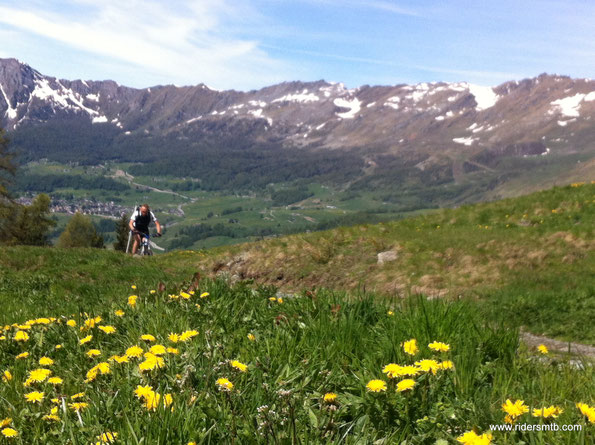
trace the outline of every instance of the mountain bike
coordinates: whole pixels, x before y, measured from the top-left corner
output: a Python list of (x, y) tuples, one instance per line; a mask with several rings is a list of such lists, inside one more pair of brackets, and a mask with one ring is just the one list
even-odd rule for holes
[[(165, 250), (158, 246), (150, 240), (151, 236), (150, 234), (142, 233), (144, 232), (133, 231), (132, 234), (137, 234), (141, 236), (141, 240), (137, 255), (144, 256), (152, 256), (153, 254), (152, 247), (156, 248), (159, 250)], [(152, 236), (158, 237), (162, 235), (157, 233)]]

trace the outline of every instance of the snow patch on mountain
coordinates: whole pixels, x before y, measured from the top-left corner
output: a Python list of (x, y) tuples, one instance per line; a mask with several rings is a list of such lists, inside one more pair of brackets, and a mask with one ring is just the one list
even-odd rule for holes
[(89, 100), (91, 101), (98, 102), (99, 100), (99, 94), (88, 94), (84, 97)]
[(346, 119), (350, 119), (354, 118), (356, 114), (360, 111), (361, 107), (361, 103), (359, 99), (355, 98), (349, 100), (342, 98), (337, 98), (332, 102), (337, 106), (343, 108), (348, 108), (349, 111), (341, 113), (336, 113), (338, 117)]
[(399, 108), (400, 97), (399, 96), (396, 96), (388, 98), (384, 104), (384, 106), (394, 108), (392, 109), (398, 110)]
[(5, 100), (7, 105), (7, 109), (5, 113), (6, 116), (10, 119), (15, 119), (17, 115), (17, 111), (16, 108), (12, 108), (11, 104), (1, 84), (0, 85), (0, 90)]
[(425, 83), (421, 83), (414, 86), (413, 92), (405, 96), (406, 99), (409, 99), (416, 103), (420, 101), (422, 99), (428, 94), (430, 90), (430, 86), (428, 84), (424, 82)]
[(472, 84), (468, 84), (469, 91), (474, 97), (477, 104), (476, 109), (478, 111), (482, 111), (492, 107), (497, 103), (500, 97), (494, 91), (492, 87), (486, 87)]
[(554, 107), (550, 111), (550, 115), (554, 112), (558, 112), (564, 116), (569, 117), (579, 117), (580, 113), (579, 111), (581, 102), (582, 102), (586, 95), (579, 93), (578, 94), (553, 101), (551, 103)]
[(36, 97), (44, 101), (51, 101), (65, 109), (81, 110), (87, 113), (91, 116), (98, 116), (99, 112), (87, 107), (83, 104), (81, 96), (70, 89), (66, 88), (58, 81), (58, 85), (61, 86), (59, 92), (51, 87), (48, 80), (44, 78), (39, 78), (35, 80), (35, 88), (30, 97)]
[(93, 124), (98, 123), (104, 123), (108, 122), (108, 120), (106, 116), (97, 116), (92, 119), (92, 122)]
[(286, 95), (277, 99), (273, 100), (273, 103), (278, 102), (295, 102), (302, 103), (315, 102), (321, 99), (313, 93), (308, 93), (306, 89), (304, 92), (300, 93)]
[(462, 144), (466, 146), (470, 146), (478, 139), (475, 139), (471, 137), (462, 137), (458, 138), (454, 138), (453, 141), (457, 143)]

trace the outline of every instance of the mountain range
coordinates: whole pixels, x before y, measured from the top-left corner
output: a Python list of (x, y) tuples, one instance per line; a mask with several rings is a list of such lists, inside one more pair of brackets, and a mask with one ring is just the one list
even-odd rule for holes
[(167, 162), (172, 153), (163, 148), (164, 142), (176, 153), (191, 153), (207, 146), (224, 154), (226, 148), (253, 150), (264, 147), (286, 153), (325, 153), (331, 161), (342, 154), (356, 157), (359, 163), (348, 182), (372, 176), (382, 178), (385, 186), (395, 166), (402, 166), (422, 172), (433, 171), (432, 180), (459, 184), (476, 174), (496, 178), (488, 188), (495, 189), (511, 180), (518, 181), (524, 175), (541, 171), (534, 183), (552, 180), (595, 179), (595, 80), (543, 74), (535, 78), (507, 82), (494, 87), (483, 87), (464, 82), (385, 86), (366, 86), (350, 89), (340, 83), (318, 82), (287, 82), (248, 92), (214, 90), (204, 85), (178, 87), (171, 85), (138, 89), (122, 86), (113, 81), (65, 80), (43, 75), (28, 65), (13, 59), (0, 59), (0, 125), (11, 133), (18, 148), (32, 159), (41, 156), (51, 158), (58, 153), (65, 154), (58, 139), (80, 129), (76, 154), (80, 157), (87, 149), (94, 153), (89, 162), (112, 157), (124, 161), (143, 161), (138, 158), (126, 158), (126, 147), (134, 146), (137, 151), (155, 144), (160, 146), (159, 155), (147, 148), (147, 158), (152, 162)]

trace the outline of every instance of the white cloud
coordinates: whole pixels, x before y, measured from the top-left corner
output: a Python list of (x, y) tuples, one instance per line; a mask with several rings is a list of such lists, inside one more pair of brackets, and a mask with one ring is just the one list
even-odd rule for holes
[(290, 72), (278, 61), (274, 60), (258, 47), (258, 42), (246, 39), (234, 38), (223, 20), (231, 20), (233, 14), (246, 14), (247, 8), (231, 7), (226, 0), (179, 0), (174, 8), (163, 2), (152, 0), (104, 0), (100, 2), (88, 0), (65, 0), (66, 7), (58, 13), (40, 3), (22, 1), (16, 6), (0, 6), (0, 22), (23, 31), (56, 41), (73, 48), (139, 67), (153, 77), (161, 75), (165, 79), (170, 79), (178, 83), (193, 83), (204, 82), (218, 88), (233, 84), (238, 87), (247, 87), (254, 83), (279, 81)]

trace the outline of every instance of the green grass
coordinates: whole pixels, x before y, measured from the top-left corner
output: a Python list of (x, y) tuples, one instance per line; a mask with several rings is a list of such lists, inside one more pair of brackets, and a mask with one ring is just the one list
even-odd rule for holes
[[(250, 244), (213, 249), (199, 262), (204, 271), (217, 270), (294, 290), (312, 287), (329, 287), (351, 291), (364, 287), (390, 298), (418, 294), (456, 298), (460, 296), (481, 301), (487, 316), (495, 320), (505, 319), (514, 327), (522, 326), (534, 332), (563, 339), (595, 344), (595, 329), (590, 321), (594, 312), (595, 281), (592, 272), (595, 268), (593, 225), (595, 218), (595, 184), (587, 184), (580, 187), (560, 187), (517, 198), (438, 211), (412, 218), (372, 225), (361, 225), (308, 234), (301, 234)], [(377, 254), (388, 250), (394, 250), (398, 256), (395, 261), (378, 265)], [(229, 268), (216, 266), (239, 256), (250, 259)]]
[[(222, 281), (202, 280), (189, 300), (168, 297), (188, 289), (190, 282), (173, 281), (173, 277), (151, 276), (155, 263), (142, 261), (112, 277), (113, 288), (98, 280), (77, 285), (77, 308), (58, 291), (41, 296), (27, 292), (11, 303), (10, 312), (2, 314), (7, 322), (21, 323), (41, 315), (58, 318), (53, 324), (32, 324), (27, 342), (14, 341), (15, 329), (9, 329), (0, 343), (0, 371), (10, 370), (13, 379), (0, 385), (0, 419), (9, 417), (20, 435), (9, 443), (80, 444), (95, 443), (100, 433), (116, 432), (120, 443), (134, 444), (241, 443), (452, 443), (466, 431), (488, 432), (490, 424), (502, 424), (504, 415), (500, 407), (506, 399), (523, 399), (530, 409), (555, 404), (565, 409), (556, 423), (582, 425), (582, 432), (493, 432), (497, 444), (592, 444), (593, 429), (574, 406), (576, 402), (593, 403), (593, 366), (585, 360), (579, 367), (568, 362), (541, 357), (519, 346), (518, 332), (485, 321), (477, 307), (467, 302), (428, 301), (419, 297), (392, 303), (367, 293), (348, 298), (344, 293), (319, 290), (277, 300), (274, 287), (229, 286)], [(141, 345), (145, 351), (151, 346), (139, 340), (142, 334), (153, 334), (157, 343), (178, 348), (179, 354), (165, 354), (163, 368), (140, 372), (137, 358), (121, 365), (110, 361), (110, 372), (85, 382), (89, 369), (115, 355), (122, 355), (131, 345)], [(410, 364), (421, 359), (453, 360), (455, 369), (419, 373), (413, 390), (401, 393), (382, 371), (388, 363)], [(49, 368), (65, 381), (56, 388), (46, 382), (23, 387), (28, 371), (39, 367), (37, 361), (45, 355), (56, 362)], [(137, 385), (149, 385), (159, 394), (172, 394), (173, 410), (161, 406), (153, 413), (133, 394)], [(85, 267), (94, 262), (89, 251), (81, 251), (71, 265), (89, 277), (93, 273)], [(95, 327), (81, 329), (89, 318), (100, 316), (102, 325), (114, 326), (117, 332), (108, 336)], [(187, 342), (171, 344), (168, 335), (195, 329), (200, 334)], [(78, 416), (70, 406), (72, 394), (84, 392), (85, 407)], [(367, 392), (366, 384), (374, 378), (388, 382), (387, 392)], [(415, 337), (420, 349), (413, 357), (405, 353), (400, 343)], [(26, 403), (24, 394), (34, 390), (44, 391), (46, 398), (39, 404)], [(435, 339), (450, 344), (450, 352), (435, 353), (426, 346)], [(42, 417), (50, 412), (53, 397), (58, 399), (58, 421), (46, 421)], [(228, 378), (234, 385), (232, 392), (221, 391), (215, 382), (220, 378)], [(105, 251), (103, 275), (117, 269)], [(323, 402), (324, 393), (337, 393), (337, 405)], [(517, 422), (539, 424), (540, 420), (525, 413)], [(249, 366), (244, 374), (230, 365), (232, 359)], [(102, 355), (92, 360), (85, 355), (89, 349), (99, 349)], [(135, 308), (126, 305), (131, 292), (139, 296)], [(167, 290), (151, 294), (163, 277)], [(91, 342), (80, 346), (80, 338), (92, 335)], [(20, 265), (32, 271), (35, 266), (26, 260)], [(15, 356), (27, 350), (28, 358), (15, 360)], [(66, 326), (67, 319), (76, 320), (77, 327)], [(125, 310), (123, 318), (115, 315), (116, 308)], [(39, 289), (48, 289), (47, 283), (39, 283)], [(88, 255), (88, 264), (79, 264)]]

